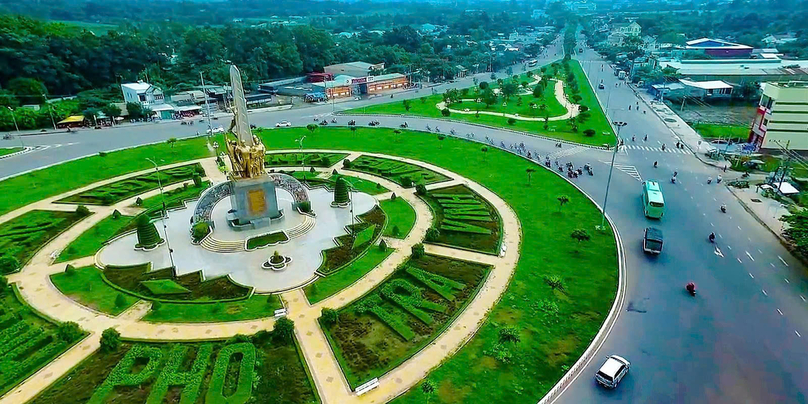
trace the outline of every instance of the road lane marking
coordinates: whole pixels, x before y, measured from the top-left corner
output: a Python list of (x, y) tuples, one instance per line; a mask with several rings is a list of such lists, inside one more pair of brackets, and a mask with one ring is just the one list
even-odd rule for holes
[(751, 254), (747, 251), (745, 251), (746, 254), (750, 259), (751, 260), (754, 262), (755, 261)]
[(719, 256), (723, 258), (724, 256), (720, 249), (717, 247), (715, 247), (714, 254)]
[(730, 245), (727, 245), (727, 247), (729, 250), (733, 250), (732, 249)]
[(788, 284), (790, 284), (790, 281), (786, 278), (784, 278), (785, 282)]
[(761, 250), (759, 248), (758, 251), (760, 254), (763, 254)]
[(771, 267), (776, 268), (776, 266), (772, 263), (770, 263)]
[(739, 226), (736, 227), (740, 230), (741, 230), (741, 227)]
[(796, 331), (794, 331), (797, 336), (801, 338), (801, 334), (799, 332), (795, 330)]
[(780, 256), (778, 254), (778, 259), (787, 267), (789, 266), (787, 262)]
[(765, 289), (762, 289), (762, 293), (766, 296), (768, 296), (767, 291), (766, 293)]
[[(750, 272), (748, 273), (750, 277), (750, 278), (754, 279), (754, 275)], [(739, 260), (740, 262), (740, 259)]]
[(806, 302), (806, 298), (804, 296), (800, 295), (800, 298), (805, 302)]
[(782, 316), (784, 315), (782, 311), (778, 308), (777, 307), (777, 312)]

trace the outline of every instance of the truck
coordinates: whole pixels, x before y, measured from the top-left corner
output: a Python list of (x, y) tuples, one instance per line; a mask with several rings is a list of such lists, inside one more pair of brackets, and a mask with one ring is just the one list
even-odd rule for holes
[(626, 72), (624, 70), (620, 70), (618, 73), (618, 79), (621, 80), (625, 80), (626, 78)]

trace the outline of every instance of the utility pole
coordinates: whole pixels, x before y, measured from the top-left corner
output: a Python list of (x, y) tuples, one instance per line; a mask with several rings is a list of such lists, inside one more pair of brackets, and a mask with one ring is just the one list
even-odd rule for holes
[[(211, 121), (211, 113), (209, 104), (208, 99), (208, 94), (206, 88), (202, 71), (200, 71), (200, 76), (203, 94), (205, 98), (205, 102), (207, 114), (208, 132), (208, 137), (213, 136), (213, 131)], [(227, 98), (226, 93), (224, 98)], [(217, 158), (218, 156), (218, 150), (217, 152)]]
[[(48, 102), (47, 96), (43, 93), (42, 95), (45, 100), (45, 103), (48, 105), (49, 113), (52, 123), (54, 131), (57, 129), (53, 115), (52, 109), (52, 105)], [(114, 122), (114, 117), (113, 120)]]
[(606, 210), (610, 186), (614, 165), (614, 160), (621, 143), (620, 132), (621, 128), (627, 125), (627, 122), (616, 121), (612, 123), (617, 127), (617, 135), (615, 147), (612, 154), (610, 167), (609, 174), (607, 182), (606, 189), (602, 211), (602, 220), (601, 224), (599, 228), (601, 230), (605, 229), (605, 220)]
[(172, 268), (176, 268), (175, 267), (173, 256), (173, 250), (171, 249), (167, 227), (165, 223), (165, 218), (167, 214), (165, 199), (163, 192), (163, 188), (161, 182), (159, 168), (156, 162), (149, 158), (145, 159), (150, 162), (154, 165), (158, 181), (158, 185), (160, 192), (162, 202), (162, 206), (161, 219), (164, 230), (164, 234), (168, 250), (171, 266)]

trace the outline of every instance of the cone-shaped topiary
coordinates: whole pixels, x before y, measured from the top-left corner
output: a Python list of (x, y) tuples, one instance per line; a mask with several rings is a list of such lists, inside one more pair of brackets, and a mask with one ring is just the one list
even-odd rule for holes
[(137, 238), (138, 242), (135, 248), (152, 249), (163, 243), (163, 239), (159, 235), (154, 224), (150, 220), (149, 216), (144, 214), (137, 217)]
[(346, 206), (349, 202), (348, 184), (344, 178), (340, 176), (336, 180), (334, 190), (334, 200), (332, 205), (339, 206)]

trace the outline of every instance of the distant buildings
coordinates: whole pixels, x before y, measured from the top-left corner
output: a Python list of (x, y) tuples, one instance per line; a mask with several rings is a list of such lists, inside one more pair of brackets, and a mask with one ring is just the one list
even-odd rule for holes
[(607, 37), (606, 42), (611, 46), (623, 46), (627, 37), (637, 37), (641, 35), (642, 30), (640, 25), (636, 22), (629, 23), (618, 23), (614, 24), (611, 31)]
[(753, 47), (741, 44), (726, 41), (718, 39), (701, 38), (694, 40), (688, 41), (685, 47), (685, 51), (690, 52), (700, 52), (712, 58), (749, 58), (752, 53)]
[(175, 107), (167, 103), (162, 90), (148, 83), (141, 81), (134, 83), (125, 83), (121, 85), (124, 101), (127, 103), (136, 103), (141, 105), (145, 109), (151, 110), (155, 117), (162, 119), (171, 119), (174, 117)]
[(808, 150), (808, 82), (802, 81), (800, 82), (785, 82), (781, 83), (767, 82), (762, 85), (763, 91), (750, 132), (749, 142), (754, 144), (763, 149), (777, 149), (788, 146), (791, 150)]
[(786, 44), (791, 42), (795, 42), (798, 38), (789, 32), (788, 34), (781, 34), (777, 35), (777, 34), (773, 35), (771, 34), (764, 37), (761, 41), (768, 46), (774, 47), (778, 45)]
[(732, 97), (734, 86), (722, 80), (702, 81), (695, 81), (682, 79), (677, 82), (652, 85), (650, 93), (659, 98), (680, 99), (685, 97), (703, 100), (709, 100), (728, 99)]
[(329, 73), (335, 76), (340, 75), (346, 75), (350, 76), (363, 77), (371, 75), (372, 73), (384, 70), (385, 65), (382, 63), (372, 64), (360, 61), (355, 62), (343, 63), (326, 66), (324, 68), (325, 73)]
[(682, 60), (660, 61), (658, 65), (661, 70), (667, 67), (675, 69), (682, 77), (697, 81), (723, 80), (729, 83), (740, 84), (747, 82), (761, 82), (804, 81), (808, 80), (808, 60), (755, 59), (725, 59), (721, 60)]

